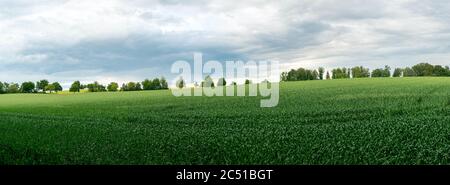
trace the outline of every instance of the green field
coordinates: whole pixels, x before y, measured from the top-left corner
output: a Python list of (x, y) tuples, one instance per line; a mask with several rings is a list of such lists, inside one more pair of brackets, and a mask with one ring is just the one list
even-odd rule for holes
[(0, 95), (0, 164), (450, 164), (450, 78), (375, 78), (361, 79), (295, 82), (283, 82), (280, 86), (280, 102), (276, 108), (259, 108), (260, 97), (173, 97), (170, 91), (153, 91), (102, 93), (58, 94), (14, 94)]

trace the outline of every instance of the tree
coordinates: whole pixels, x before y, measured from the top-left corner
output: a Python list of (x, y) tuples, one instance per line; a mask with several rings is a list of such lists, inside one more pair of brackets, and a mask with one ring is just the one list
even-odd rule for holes
[(343, 78), (350, 78), (347, 68), (343, 67), (345, 68), (342, 68), (342, 71), (343, 75), (342, 73)]
[(343, 67), (345, 68), (336, 68), (332, 70), (332, 78), (334, 79), (338, 79), (349, 78), (349, 73), (347, 72), (347, 68)]
[(142, 83), (143, 89), (146, 90), (152, 90), (153, 86), (152, 80), (151, 82), (149, 79), (145, 79)]
[(97, 90), (97, 88), (95, 84), (96, 83), (98, 82), (93, 82), (95, 83), (87, 84), (88, 91), (91, 92), (96, 92)]
[(3, 94), (7, 92), (5, 87), (4, 83), (0, 82), (0, 94)]
[(98, 88), (98, 92), (106, 92), (107, 91), (105, 86), (100, 84), (99, 84)]
[(138, 91), (142, 90), (142, 87), (140, 83), (138, 82), (137, 81), (135, 88), (136, 91)]
[(142, 88), (141, 83), (137, 82), (128, 82), (127, 84), (123, 84), (121, 90), (124, 91), (137, 91), (142, 90)]
[(151, 85), (152, 83), (152, 88), (153, 90), (157, 90), (161, 89), (161, 83), (159, 79), (158, 78), (154, 78), (156, 79), (153, 79)]
[(393, 75), (393, 77), (401, 77), (403, 70), (400, 68), (395, 68)]
[(309, 76), (308, 78), (308, 73), (306, 69), (302, 68), (298, 68), (296, 73), (297, 77), (296, 80), (308, 80)]
[(55, 87), (54, 91), (55, 89), (55, 92), (62, 91), (63, 89), (61, 85), (57, 82), (55, 82), (51, 84)]
[(418, 77), (419, 76), (432, 76), (433, 74), (434, 66), (430, 64), (426, 63), (419, 63), (421, 64), (414, 65), (412, 68)]
[(403, 76), (406, 77), (410, 77), (417, 76), (416, 72), (412, 69), (408, 67), (407, 67), (403, 69)]
[(251, 81), (248, 79), (246, 79), (245, 82), (245, 84), (251, 84)]
[(288, 73), (287, 77), (287, 81), (296, 81), (297, 79), (297, 75), (298, 77), (297, 72), (297, 71), (293, 69), (291, 69)]
[(290, 81), (309, 80), (315, 80), (320, 79), (320, 75), (318, 71), (317, 73), (317, 70), (311, 70), (303, 68), (300, 68), (296, 70), (295, 69), (291, 69), (290, 71), (286, 73), (287, 72), (282, 73), (281, 78), (281, 80), (286, 81)]
[(75, 83), (74, 81), (69, 89), (70, 92), (80, 92), (81, 86), (81, 85), (80, 81), (75, 81)]
[(185, 87), (185, 83), (183, 78), (181, 77), (177, 80), (176, 84), (176, 88), (177, 86), (180, 90), (181, 89)]
[(48, 84), (49, 86), (49, 84), (48, 80), (43, 79), (45, 80), (41, 80), (37, 82), (36, 83), (36, 88), (38, 91), (41, 90), (43, 91), (44, 94), (46, 90), (45, 88)]
[(312, 80), (316, 80), (320, 79), (320, 76), (317, 70), (314, 70), (312, 73)]
[(102, 92), (106, 91), (106, 90), (105, 86), (104, 86), (100, 84), (96, 81), (95, 82), (87, 85), (88, 91), (91, 92)]
[(354, 78), (365, 78), (370, 77), (370, 73), (368, 68), (364, 68), (363, 66), (358, 66), (351, 68), (352, 76)]
[(126, 84), (126, 88), (125, 91), (135, 91), (136, 89), (136, 83), (134, 82), (129, 82)]
[(20, 92), (20, 88), (19, 84), (15, 83), (7, 84), (6, 82), (7, 92), (8, 93), (18, 93)]
[(161, 88), (162, 89), (168, 89), (168, 84), (165, 78), (163, 77), (162, 76), (160, 80)]
[(283, 81), (288, 81), (288, 73), (286, 72), (282, 72), (280, 76), (282, 82)]
[(24, 93), (30, 93), (34, 92), (35, 86), (36, 85), (32, 82), (23, 82), (20, 88), (21, 92)]
[(9, 85), (9, 83), (5, 82), (3, 84), (3, 88), (5, 93), (8, 93)]
[(387, 65), (385, 65), (384, 71), (383, 75), (384, 73), (384, 77), (391, 77), (391, 74), (390, 70), (391, 72), (391, 67)]
[(118, 83), (114, 82), (111, 82), (111, 83), (107, 85), (107, 90), (111, 92), (116, 92), (117, 91), (119, 87)]
[(44, 90), (46, 91), (50, 91), (48, 92), (52, 93), (52, 91), (55, 91), (55, 86), (52, 84), (47, 84), (49, 85), (45, 86)]
[(378, 68), (380, 69), (376, 69), (372, 71), (372, 77), (390, 77), (390, 67), (386, 65), (384, 69)]
[(326, 79), (328, 80), (332, 79), (331, 78), (328, 70), (326, 73)]
[(233, 81), (234, 82), (231, 82), (232, 87), (233, 86), (236, 86), (237, 84), (237, 83)]
[(226, 80), (222, 77), (221, 79), (220, 77), (217, 83), (217, 86), (226, 86)]
[(324, 73), (325, 69), (323, 67), (319, 67), (318, 71), (319, 75), (319, 79), (322, 80), (323, 80)]
[(120, 89), (122, 91), (127, 91), (127, 87), (125, 83), (123, 83)]
[(433, 69), (433, 76), (447, 76), (448, 71), (446, 71), (448, 70), (440, 65), (435, 65)]

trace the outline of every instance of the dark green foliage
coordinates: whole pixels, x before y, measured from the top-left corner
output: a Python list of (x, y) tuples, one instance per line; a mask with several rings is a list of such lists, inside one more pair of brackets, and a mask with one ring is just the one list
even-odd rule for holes
[(45, 80), (41, 80), (37, 82), (36, 83), (36, 87), (37, 91), (43, 91), (45, 93), (46, 90), (45, 89), (46, 86), (49, 85), (49, 81), (44, 79)]
[(341, 79), (350, 78), (349, 73), (347, 71), (348, 69), (344, 67), (345, 68), (337, 68), (332, 70), (332, 78), (335, 79)]
[(415, 65), (411, 68), (408, 67), (403, 70), (404, 75), (402, 75), (406, 77), (421, 76), (450, 76), (450, 70), (448, 66), (434, 65), (432, 65), (428, 63), (421, 63), (416, 65)]
[(57, 90), (55, 90), (56, 88), (54, 84), (48, 84), (46, 87), (45, 85), (44, 92), (49, 91), (47, 92), (52, 93), (52, 92)]
[(35, 84), (32, 82), (23, 82), (20, 88), (21, 92), (24, 93), (33, 93), (35, 89)]
[(370, 77), (370, 73), (368, 68), (364, 68), (363, 66), (356, 66), (351, 69), (353, 77), (354, 78), (366, 78)]
[(135, 88), (136, 91), (138, 91), (142, 90), (142, 87), (140, 83), (138, 82), (137, 81)]
[(297, 71), (295, 69), (291, 69), (287, 74), (287, 81), (295, 81), (299, 80), (297, 78), (298, 74), (297, 76)]
[(126, 84), (122, 85), (121, 91), (137, 91), (142, 90), (142, 88), (139, 82), (138, 83), (134, 82), (129, 82)]
[(434, 67), (433, 65), (426, 63), (419, 63), (421, 64), (414, 65), (412, 68), (415, 72), (417, 76), (431, 76), (433, 75)]
[(296, 70), (293, 69), (286, 74), (283, 74), (287, 76), (282, 77), (287, 80), (285, 81), (297, 81), (312, 80), (316, 80), (320, 79), (319, 74), (316, 70), (311, 70), (303, 68), (300, 68)]
[(319, 77), (320, 78), (318, 79), (323, 80), (325, 69), (323, 67), (319, 67), (318, 71), (319, 75), (318, 73)]
[(372, 75), (370, 76), (375, 77), (389, 77), (391, 76), (390, 72), (390, 68), (389, 66), (385, 66), (385, 68), (383, 69), (379, 68), (381, 69), (376, 69), (372, 71)]
[(7, 92), (6, 88), (3, 82), (0, 82), (0, 94), (3, 94)]
[(88, 91), (91, 92), (105, 92), (106, 90), (105, 86), (104, 86), (100, 84), (96, 81), (95, 82), (87, 85)]
[(433, 69), (433, 74), (431, 75), (436, 76), (447, 76), (448, 72), (448, 70), (440, 65), (435, 65)]
[[(391, 77), (390, 67), (385, 65), (385, 68), (375, 69), (370, 73), (368, 68), (364, 68), (363, 66), (357, 66), (350, 69), (344, 67), (332, 69), (332, 75), (327, 70), (325, 79), (332, 79), (357, 78), (380, 77)], [(395, 77), (399, 77), (430, 76), (450, 76), (450, 70), (449, 66), (433, 65), (426, 63), (422, 63), (415, 65), (411, 68), (407, 67), (403, 69), (401, 68), (396, 68), (391, 76)], [(292, 69), (288, 72), (283, 72), (281, 75), (281, 81), (290, 81), (309, 80), (322, 79), (321, 71), (325, 69), (319, 68), (318, 72), (313, 71), (302, 68), (296, 70)]]
[(77, 81), (73, 82), (69, 90), (71, 92), (80, 92), (80, 90), (81, 88), (82, 90), (80, 81)]
[(412, 77), (417, 76), (416, 72), (412, 69), (408, 67), (404, 68), (406, 69), (403, 69), (403, 76), (406, 77)]
[(118, 83), (114, 82), (111, 82), (109, 85), (108, 83), (107, 90), (111, 92), (115, 92), (118, 91), (119, 86)]
[(8, 93), (20, 93), (20, 88), (19, 84), (15, 83), (9, 83), (11, 84), (5, 83), (6, 91)]
[(159, 79), (157, 78), (156, 78), (152, 80), (152, 88), (153, 90), (157, 90), (161, 89), (161, 84)]
[(145, 90), (152, 90), (167, 89), (167, 83), (165, 79), (164, 78), (158, 79), (160, 78), (156, 78), (152, 80), (146, 79), (142, 82), (142, 89)]
[(314, 70), (312, 73), (312, 79), (310, 80), (320, 80), (319, 74), (317, 70)]
[(399, 68), (395, 68), (393, 75), (393, 77), (401, 77), (403, 72), (403, 69)]
[(125, 89), (123, 90), (126, 91), (135, 91), (136, 89), (136, 83), (134, 82), (128, 82)]
[(146, 90), (152, 90), (153, 88), (153, 84), (151, 80), (147, 79), (145, 79), (142, 83), (143, 89)]
[(168, 84), (165, 78), (163, 77), (162, 76), (160, 80), (161, 88), (162, 89), (168, 89)]
[(61, 85), (57, 82), (55, 82), (51, 84), (55, 87), (54, 88), (55, 92), (62, 91), (63, 89)]

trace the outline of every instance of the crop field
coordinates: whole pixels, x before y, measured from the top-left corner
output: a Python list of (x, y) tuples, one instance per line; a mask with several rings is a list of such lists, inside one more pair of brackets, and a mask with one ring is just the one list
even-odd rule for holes
[(0, 164), (450, 164), (450, 78), (439, 78), (383, 78), (290, 82), (280, 83), (280, 100), (278, 106), (273, 108), (259, 108), (261, 97), (174, 97), (168, 90), (154, 91), (90, 93), (69, 94), (14, 94), (0, 95)]

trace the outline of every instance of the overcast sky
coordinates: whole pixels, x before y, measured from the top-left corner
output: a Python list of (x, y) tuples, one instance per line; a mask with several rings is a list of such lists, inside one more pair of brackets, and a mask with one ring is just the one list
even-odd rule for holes
[(288, 0), (281, 1), (231, 0), (214, 1), (210, 0), (169, 0), (165, 1), (137, 0), (1, 0), (0, 5), (0, 81), (16, 82), (33, 81), (44, 78), (62, 82), (65, 86), (76, 79), (85, 82), (97, 80), (103, 83), (111, 82), (138, 81), (163, 75), (170, 78), (170, 65), (177, 60), (193, 60), (193, 52), (202, 52), (206, 60), (210, 59), (222, 61), (231, 60), (278, 60), (284, 69), (303, 67), (312, 68), (323, 66), (327, 68), (363, 65), (372, 68), (382, 67), (386, 64), (392, 67), (402, 67), (425, 61), (435, 64), (450, 65), (450, 3), (446, 0)]

